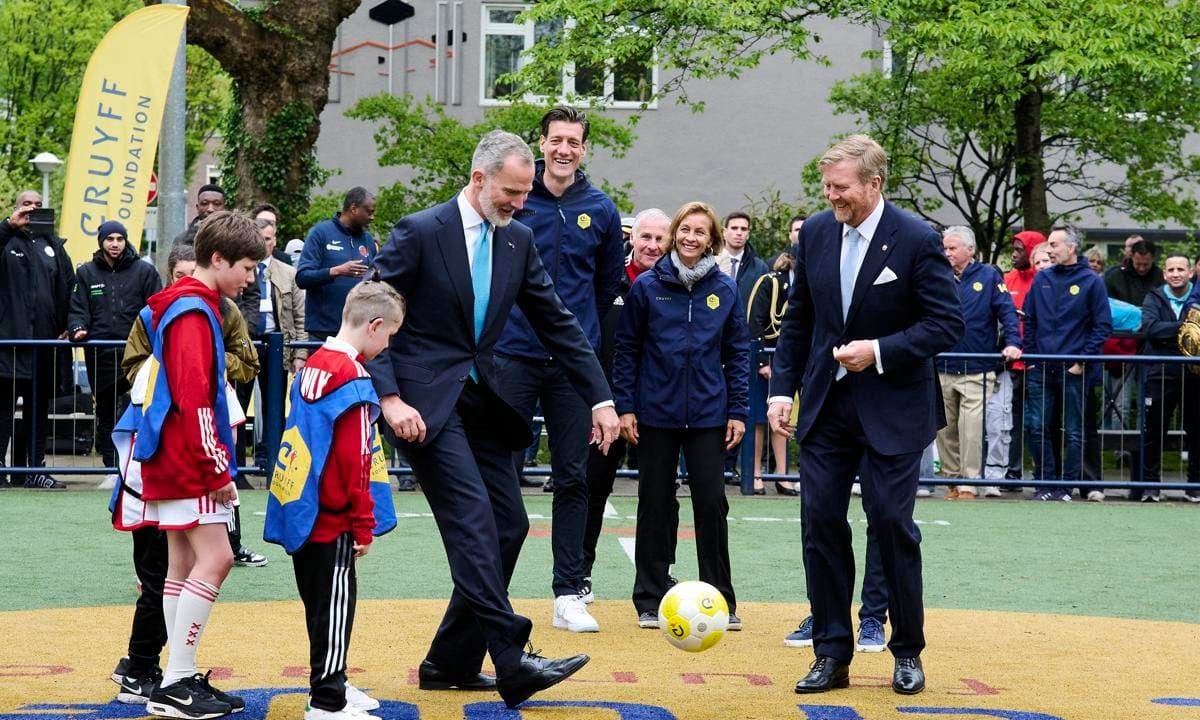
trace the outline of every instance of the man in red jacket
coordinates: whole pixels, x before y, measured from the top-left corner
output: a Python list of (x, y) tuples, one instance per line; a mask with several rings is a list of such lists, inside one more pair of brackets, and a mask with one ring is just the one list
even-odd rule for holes
[[(1024, 315), (1022, 310), (1025, 296), (1032, 284), (1037, 271), (1030, 262), (1034, 248), (1046, 241), (1045, 235), (1037, 231), (1025, 230), (1014, 234), (1012, 242), (1012, 269), (1004, 275), (1004, 283), (1011, 296), (1021, 322), (1022, 336), (1024, 331)], [(1009, 366), (1012, 388), (1012, 426), (1010, 439), (1008, 471), (1005, 476), (1009, 481), (1022, 479), (1023, 419), (1024, 374), (1025, 365), (1017, 360)]]

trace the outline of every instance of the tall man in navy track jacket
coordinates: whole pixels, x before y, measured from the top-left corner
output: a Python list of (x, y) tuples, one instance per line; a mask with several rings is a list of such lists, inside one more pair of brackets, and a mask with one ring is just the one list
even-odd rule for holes
[(309, 232), (296, 267), (296, 285), (305, 291), (305, 328), (311, 341), (322, 341), (337, 334), (347, 294), (361, 280), (375, 260), (378, 248), (368, 228), (374, 218), (376, 198), (364, 188), (356, 187), (348, 191), (344, 199), (342, 211), (331, 218), (315, 225)]
[[(393, 337), (389, 351), (368, 365), (380, 397), (382, 411), (423, 488), (442, 537), (455, 587), (447, 611), (418, 674), (421, 689), (497, 689), (510, 708), (575, 672), (588, 660), (586, 654), (556, 661), (523, 651), (533, 624), (512, 610), (507, 588), (529, 525), (510, 454), (531, 444), (530, 425), (496, 393), (500, 383), (494, 349), (514, 303), (525, 311), (539, 340), (556, 356), (579, 394), (592, 406), (593, 430), (603, 452), (616, 437), (618, 426), (606, 377), (579, 324), (561, 302), (535, 248), (529, 228), (513, 220), (533, 186), (534, 162), (527, 144), (510, 133), (495, 130), (482, 138), (473, 155), (470, 183), (456, 198), (398, 221), (376, 264), (381, 277), (406, 297), (408, 314), (403, 329)], [(495, 681), (479, 672), (486, 650), (498, 673)]]
[(850, 611), (855, 572), (847, 514), (852, 484), (861, 464), (863, 503), (878, 540), (894, 630), (888, 645), (896, 660), (892, 687), (897, 693), (912, 694), (924, 690), (924, 675), (919, 656), (924, 648), (920, 534), (912, 519), (921, 455), (945, 420), (932, 358), (955, 344), (963, 333), (963, 322), (952, 273), (936, 233), (920, 220), (884, 201), (881, 194), (887, 156), (875, 140), (856, 134), (832, 147), (820, 160), (825, 196), (833, 208), (807, 220), (800, 231), (792, 292), (773, 361), (768, 417), (774, 432), (792, 433), (789, 420), (794, 393), (802, 392), (795, 434), (800, 444), (805, 565), (812, 606), (815, 661), (809, 674), (796, 684), (798, 694), (847, 687), (854, 644)]
[[(544, 159), (537, 161), (532, 193), (516, 218), (532, 230), (537, 251), (561, 301), (577, 318), (592, 349), (600, 350), (601, 322), (623, 287), (624, 263), (620, 216), (612, 200), (590, 183), (578, 168), (586, 154), (589, 125), (586, 114), (569, 107), (555, 107), (541, 118), (540, 147)], [(566, 365), (569, 361), (541, 344), (522, 308), (514, 307), (495, 351), (500, 393), (526, 421), (532, 421), (539, 399), (550, 441), (553, 484), (552, 535), (554, 609), (552, 626), (574, 632), (598, 632), (599, 625), (586, 609), (584, 545), (588, 503), (587, 470), (591, 402), (582, 396)], [(514, 453), (514, 465), (520, 474), (524, 452)]]
[[(974, 232), (966, 226), (952, 226), (943, 231), (943, 248), (954, 272), (965, 326), (964, 336), (950, 351), (956, 353), (994, 353), (1003, 340), (1002, 354), (1007, 362), (1021, 357), (1021, 343), (1016, 309), (998, 270), (990, 265), (974, 261), (976, 244)], [(975, 479), (982, 478), (985, 412), (984, 406), (990, 396), (998, 393), (996, 371), (1004, 367), (994, 359), (977, 360), (937, 360), (937, 367), (947, 422), (937, 435), (937, 444), (944, 474), (952, 478)], [(948, 499), (970, 500), (978, 496), (975, 485), (952, 486), (947, 495)], [(985, 494), (1000, 496), (999, 488), (986, 488)]]
[[(1080, 241), (1077, 229), (1067, 226), (1053, 228), (1047, 240), (1047, 247), (1055, 265), (1037, 272), (1024, 300), (1025, 325), (1024, 344), (1027, 354), (1080, 355), (1099, 355), (1113, 328), (1106, 287), (1102, 279), (1090, 270), (1087, 260), (1078, 256)], [(1085, 397), (1101, 380), (1101, 365), (1095, 362), (1086, 368), (1082, 363), (1068, 362), (1026, 361), (1025, 433), (1033, 463), (1035, 480), (1080, 480), (1082, 468)], [(1033, 498), (1042, 501), (1071, 500), (1071, 490), (1041, 486)], [(1063, 442), (1060, 449), (1046, 425), (1062, 414)], [(1088, 499), (1104, 499), (1101, 490), (1091, 490)], [(1061, 459), (1062, 477), (1055, 475)]]

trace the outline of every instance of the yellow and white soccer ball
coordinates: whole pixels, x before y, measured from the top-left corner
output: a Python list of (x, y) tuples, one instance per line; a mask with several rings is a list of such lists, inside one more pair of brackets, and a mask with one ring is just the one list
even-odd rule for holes
[(669, 642), (677, 648), (690, 652), (699, 652), (709, 649), (719, 642), (727, 630), (729, 612), (726, 600), (718, 590), (707, 583), (695, 581), (677, 583), (663, 598), (659, 607), (660, 625)]

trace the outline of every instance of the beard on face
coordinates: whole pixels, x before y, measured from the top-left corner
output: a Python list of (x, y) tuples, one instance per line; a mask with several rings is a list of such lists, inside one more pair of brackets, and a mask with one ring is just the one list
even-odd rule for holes
[(491, 197), (492, 181), (486, 177), (479, 195), (480, 206), (483, 211), (484, 218), (495, 227), (505, 227), (512, 221), (512, 215), (502, 216), (498, 213), (496, 207), (493, 203)]

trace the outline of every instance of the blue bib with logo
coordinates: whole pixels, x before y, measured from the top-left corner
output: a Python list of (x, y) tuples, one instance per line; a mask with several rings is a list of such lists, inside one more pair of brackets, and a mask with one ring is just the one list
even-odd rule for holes
[[(282, 545), (289, 555), (303, 547), (311, 535), (319, 512), (319, 486), (332, 446), (334, 425), (339, 417), (352, 408), (365, 404), (369, 406), (371, 423), (377, 419), (380, 411), (378, 398), (369, 378), (355, 378), (314, 402), (305, 399), (301, 393), (299, 380), (294, 382), (290, 395), (290, 411), (272, 476), (263, 537), (266, 541)], [(370, 490), (374, 506), (375, 525), (373, 535), (383, 535), (396, 527), (397, 520), (380, 439), (372, 424)]]

